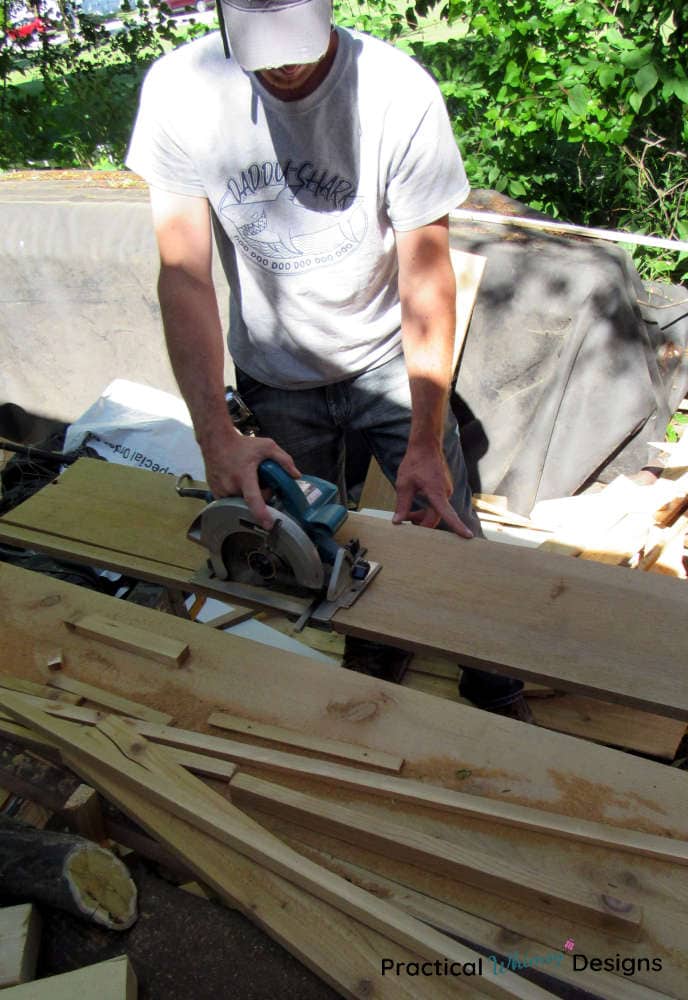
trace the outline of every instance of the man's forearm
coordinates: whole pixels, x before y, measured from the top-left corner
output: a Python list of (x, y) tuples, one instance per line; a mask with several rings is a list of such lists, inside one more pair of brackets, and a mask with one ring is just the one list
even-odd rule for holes
[(453, 351), (455, 331), (455, 284), (453, 271), (433, 275), (433, 280), (418, 286), (402, 302), (402, 339), (411, 392), (412, 406), (412, 422), (409, 444), (441, 443), (452, 372)]
[(158, 290), (168, 351), (174, 373), (190, 412), (197, 440), (205, 456), (214, 449), (214, 442), (223, 441), (225, 448), (236, 432), (229, 417), (224, 395), (224, 341), (215, 292), (212, 285), (198, 280), (180, 268), (161, 267)]

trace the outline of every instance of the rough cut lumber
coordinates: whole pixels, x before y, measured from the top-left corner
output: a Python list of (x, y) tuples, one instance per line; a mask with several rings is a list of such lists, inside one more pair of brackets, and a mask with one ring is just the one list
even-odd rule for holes
[[(417, 960), (417, 956), (269, 871), (260, 868), (235, 851), (151, 802), (150, 798), (125, 787), (103, 769), (81, 760), (81, 771), (105, 796), (168, 848), (193, 875), (208, 886), (228, 905), (239, 910), (346, 997), (364, 999), (372, 994), (380, 1000), (450, 1000), (457, 995), (454, 985), (443, 979), (415, 979), (408, 984), (402, 977), (381, 977), (379, 956), (384, 955), (400, 962)], [(466, 997), (479, 997), (466, 985)]]
[(312, 751), (317, 754), (366, 765), (372, 768), (397, 773), (402, 769), (403, 758), (378, 751), (334, 740), (323, 740), (282, 727), (271, 725), (217, 711), (209, 717), (208, 724), (217, 728), (256, 737), (265, 740)]
[(234, 606), (233, 609), (203, 622), (205, 626), (217, 629), (225, 629), (241, 623), (255, 616), (255, 609), (251, 609), (238, 606)]
[(172, 663), (180, 665), (186, 660), (189, 654), (189, 646), (160, 635), (145, 633), (132, 627), (91, 614), (77, 620), (65, 621), (66, 626), (79, 634), (96, 639), (108, 645), (136, 653), (163, 663)]
[(167, 714), (156, 710), (71, 677), (62, 672), (53, 676), (49, 679), (48, 684), (62, 692), (67, 692), (90, 701), (95, 704), (122, 714), (162, 724), (169, 724), (173, 721), (173, 717)]
[[(173, 757), (179, 764), (200, 775), (221, 780), (230, 780), (236, 770), (236, 766), (228, 760), (183, 749), (182, 747), (170, 747)], [(0, 715), (0, 732), (17, 739), (24, 745), (42, 754), (59, 755), (59, 749), (54, 742), (31, 729), (5, 720)], [(76, 706), (66, 706), (62, 707), (55, 703), (29, 696), (23, 696), (28, 704), (33, 704), (45, 711), (48, 707), (56, 709), (52, 713), (57, 717), (96, 726), (102, 718), (102, 713)]]
[[(184, 728), (203, 730), (209, 713), (218, 709), (255, 718), (275, 718), (277, 694), (280, 724), (324, 737), (332, 736), (405, 756), (403, 775), (434, 785), (614, 827), (664, 838), (685, 839), (688, 832), (688, 800), (685, 795), (685, 773), (661, 764), (509, 720), (287, 653), (271, 660), (256, 643), (169, 617), (169, 634), (193, 643), (193, 662), (202, 662), (202, 670), (158, 666), (153, 672), (149, 661), (129, 654), (116, 657), (95, 643), (67, 635), (63, 649), (71, 672), (85, 681), (101, 685), (105, 668), (111, 689), (175, 715)], [(459, 843), (482, 844), (508, 857), (516, 851), (524, 862), (554, 874), (564, 868), (584, 882), (593, 863), (644, 908), (645, 941), (623, 947), (631, 955), (663, 954), (666, 958), (661, 973), (638, 974), (637, 981), (673, 996), (683, 996), (688, 970), (685, 900), (688, 896), (688, 868), (606, 848), (577, 843), (472, 818), (460, 819), (439, 811), (402, 806), (409, 826)], [(34, 650), (50, 643), (65, 617), (91, 612), (119, 618), (144, 629), (156, 628), (156, 612), (0, 563), (0, 591), (4, 609), (3, 654), (23, 677), (39, 682), (47, 679)], [(464, 886), (460, 899), (449, 881), (405, 865), (405, 884), (556, 948), (572, 933), (571, 924), (553, 914), (547, 919), (539, 912)], [(589, 927), (584, 938), (588, 954), (609, 954), (609, 938)], [(341, 802), (368, 804), (371, 796), (354, 790), (335, 793)], [(364, 864), (362, 849), (340, 844), (350, 859)], [(376, 869), (395, 878), (395, 867), (378, 855)], [(297, 786), (317, 793), (318, 786), (303, 776)]]
[[(347, 634), (387, 639), (392, 645), (455, 656), (462, 665), (485, 667), (528, 680), (682, 719), (688, 718), (688, 690), (682, 683), (682, 663), (688, 656), (688, 635), (681, 625), (688, 609), (688, 590), (677, 581), (659, 575), (625, 573), (615, 568), (515, 546), (461, 539), (409, 525), (395, 526), (378, 519), (351, 514), (341, 531), (344, 538), (357, 537), (384, 569), (350, 609), (338, 611), (332, 627)], [(132, 556), (131, 571), (142, 562), (155, 562), (161, 575), (168, 557), (173, 584), (179, 585), (179, 568), (187, 569), (187, 583), (202, 561), (196, 547), (186, 539), (187, 526), (200, 501), (179, 501), (169, 477), (84, 459), (75, 463), (49, 491), (41, 491), (0, 520), (0, 536), (10, 541), (15, 524), (39, 533), (47, 522), (77, 539), (77, 557), (86, 559), (89, 546), (104, 550), (108, 545), (121, 569)]]
[(92, 998), (99, 1000), (136, 1000), (138, 993), (136, 977), (127, 957), (122, 956), (117, 958), (69, 972), (39, 980), (9, 989), (2, 998), (9, 1000), (74, 1000), (81, 997), (85, 1000)]
[(59, 694), (55, 691), (50, 689), (50, 687), (21, 679), (0, 674), (0, 688), (17, 691), (22, 693), (34, 695), (38, 697), (54, 699), (77, 705), (82, 699), (82, 697), (69, 693)]
[(490, 949), (495, 958), (521, 957), (559, 953), (562, 959), (559, 964), (547, 964), (547, 974), (580, 990), (586, 990), (590, 995), (603, 997), (607, 1000), (663, 1000), (667, 995), (636, 983), (632, 979), (619, 977), (607, 972), (573, 971), (572, 956), (561, 950), (562, 941), (555, 950), (544, 941), (538, 941), (516, 934), (506, 934), (503, 927), (430, 897), (363, 867), (336, 857), (326, 852), (301, 843), (296, 838), (289, 838), (289, 842), (320, 863), (325, 864), (357, 884), (365, 886), (374, 881), (379, 885), (389, 902), (439, 930), (464, 940), (473, 946), (478, 942)]
[[(476, 817), (545, 834), (613, 848), (662, 860), (688, 865), (688, 841), (655, 836), (555, 814), (502, 801), (484, 798), (396, 776), (365, 771), (344, 765), (224, 739), (178, 728), (131, 720), (139, 734), (157, 743), (181, 750), (187, 748), (239, 764), (323, 781), (338, 786), (366, 792), (461, 815)], [(59, 707), (50, 702), (20, 695), (11, 700), (0, 692), (0, 708), (14, 704), (11, 714), (19, 718), (16, 706), (36, 707), (53, 717), (73, 719), (91, 725), (99, 725), (103, 715), (75, 706)]]
[(87, 784), (81, 783), (67, 800), (62, 809), (62, 816), (71, 829), (81, 836), (100, 844), (107, 839), (99, 796), (97, 792)]
[(3, 891), (13, 896), (47, 903), (113, 930), (126, 930), (137, 920), (137, 890), (126, 868), (111, 852), (75, 835), (26, 827), (6, 817), (0, 817), (0, 863)]
[(516, 862), (503, 862), (489, 852), (460, 848), (436, 838), (417, 833), (389, 820), (381, 819), (238, 772), (230, 784), (231, 799), (239, 805), (251, 807), (283, 817), (314, 830), (318, 830), (371, 850), (482, 888), (499, 896), (518, 899), (546, 911), (554, 910), (576, 920), (615, 931), (619, 936), (637, 940), (640, 934), (642, 912), (631, 904), (603, 893), (594, 893), (555, 883)]
[[(170, 756), (150, 745), (135, 732), (134, 723), (112, 716), (99, 723), (99, 731), (84, 730), (54, 719), (21, 701), (21, 696), (6, 694), (3, 700), (13, 715), (59, 743), (66, 753), (71, 767), (80, 772), (80, 761), (100, 767), (135, 790), (146, 792), (152, 800), (178, 817), (207, 832), (251, 860), (307, 890), (430, 961), (455, 962), (462, 966), (479, 963), (479, 957), (475, 952), (405, 916), (367, 892), (362, 891), (297, 854), (227, 801), (178, 768)], [(509, 972), (493, 980), (483, 978), (480, 985), (488, 995), (498, 997), (543, 998), (550, 995)], [(128, 756), (142, 763), (131, 763)], [(104, 734), (117, 743), (110, 743)], [(121, 752), (124, 745), (127, 755)]]
[(40, 915), (32, 902), (13, 906), (0, 907), (0, 989), (27, 982), (34, 978), (40, 942), (41, 924)]

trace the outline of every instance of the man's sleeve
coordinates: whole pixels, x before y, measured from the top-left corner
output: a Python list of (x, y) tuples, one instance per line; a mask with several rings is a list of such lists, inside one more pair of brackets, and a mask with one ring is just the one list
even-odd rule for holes
[(170, 74), (165, 71), (165, 66), (159, 63), (153, 66), (144, 80), (139, 107), (125, 163), (128, 168), (142, 177), (151, 185), (172, 193), (203, 197), (206, 193), (191, 158), (184, 147), (184, 141), (172, 111), (175, 102), (173, 85), (168, 87)]
[(410, 128), (407, 116), (397, 122), (399, 141), (390, 163), (387, 188), (387, 210), (394, 230), (408, 231), (428, 224), (445, 215), (464, 201), (470, 189), (461, 157), (441, 94), (434, 82), (428, 79), (426, 86), (422, 88), (423, 103), (417, 107)]

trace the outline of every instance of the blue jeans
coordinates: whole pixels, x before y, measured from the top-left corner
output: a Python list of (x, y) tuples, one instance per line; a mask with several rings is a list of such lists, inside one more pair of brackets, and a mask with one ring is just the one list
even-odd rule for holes
[[(407, 447), (411, 420), (411, 400), (407, 373), (403, 354), (360, 375), (321, 388), (288, 390), (269, 387), (236, 369), (237, 389), (258, 420), (262, 435), (272, 438), (290, 454), (301, 471), (337, 484), (343, 502), (347, 496), (345, 477), (345, 438), (347, 431), (359, 432), (388, 479), (393, 483)], [(454, 488), (449, 502), (457, 514), (476, 536), (483, 536), (480, 523), (471, 506), (471, 495), (456, 419), (447, 406), (443, 447)], [(499, 707), (510, 703), (521, 693), (522, 682), (489, 672), (464, 667), (460, 691), (482, 708)]]

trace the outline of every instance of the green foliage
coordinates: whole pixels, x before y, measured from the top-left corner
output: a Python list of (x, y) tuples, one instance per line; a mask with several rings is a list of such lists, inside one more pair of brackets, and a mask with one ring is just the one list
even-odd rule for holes
[[(688, 18), (683, 4), (670, 0), (618, 0), (612, 8), (584, 0), (447, 0), (446, 13), (450, 22), (462, 25), (463, 31), (445, 42), (412, 44), (414, 53), (436, 77), (445, 96), (473, 186), (495, 189), (549, 214), (585, 224), (688, 240), (688, 157)], [(682, 265), (676, 254), (644, 253), (642, 262), (647, 274), (681, 274)]]
[[(688, 14), (683, 0), (614, 0), (612, 7), (585, 0), (411, 0), (335, 0), (335, 21), (385, 38), (414, 55), (434, 75), (444, 93), (472, 186), (495, 189), (553, 216), (579, 223), (688, 240)], [(180, 32), (161, 0), (140, 0), (123, 19), (125, 29), (111, 36), (98, 21), (70, 13), (68, 0), (56, 0), (62, 15), (52, 22), (52, 36), (1, 47), (0, 167), (35, 165), (108, 168), (122, 163), (135, 113), (140, 80), (149, 64), (166, 49), (208, 29), (200, 24)], [(642, 249), (635, 261), (646, 276), (680, 279), (688, 269), (687, 256)], [(3, 9), (11, 13), (16, 0), (6, 0)], [(67, 37), (58, 45), (53, 36), (62, 30)]]
[[(179, 44), (185, 37), (176, 28), (165, 4), (157, 1), (136, 4), (124, 2), (121, 29), (109, 33), (103, 19), (65, 11), (62, 18), (43, 16), (50, 28), (44, 35), (6, 45), (0, 52), (0, 68), (4, 83), (0, 99), (0, 119), (2, 130), (0, 161), (1, 168), (32, 166), (110, 169), (122, 166), (136, 110), (140, 84), (148, 66), (167, 49)], [(61, 44), (54, 37), (63, 30), (65, 34)]]

